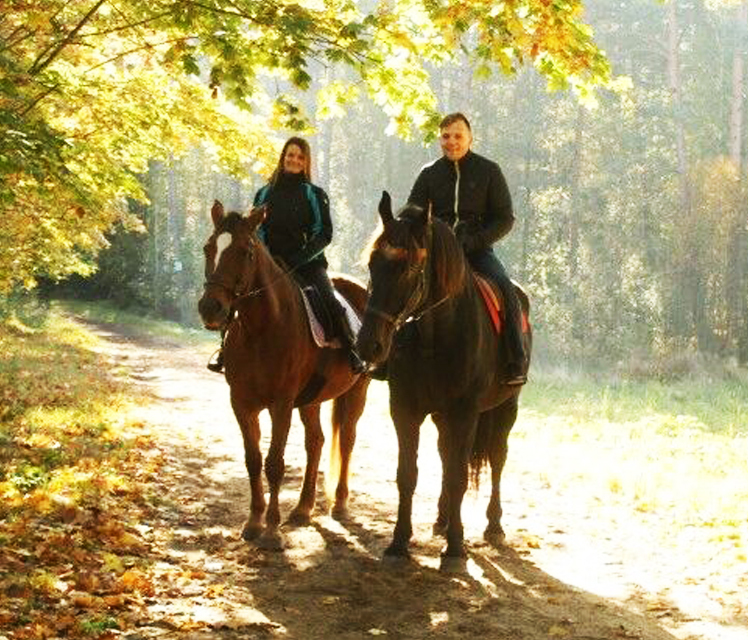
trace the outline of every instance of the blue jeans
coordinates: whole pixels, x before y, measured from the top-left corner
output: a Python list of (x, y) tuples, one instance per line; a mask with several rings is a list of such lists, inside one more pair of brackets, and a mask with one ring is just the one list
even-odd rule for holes
[(519, 300), (514, 286), (501, 263), (491, 248), (472, 252), (466, 256), (469, 263), (475, 271), (493, 281), (498, 287), (503, 297), (505, 306), (506, 334), (506, 342), (509, 352), (510, 362), (524, 365), (525, 356), (521, 332), (521, 313)]

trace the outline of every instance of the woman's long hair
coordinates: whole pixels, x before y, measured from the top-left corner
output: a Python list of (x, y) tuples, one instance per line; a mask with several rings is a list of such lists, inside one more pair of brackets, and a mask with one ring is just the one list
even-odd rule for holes
[(294, 145), (300, 148), (305, 158), (305, 164), (303, 172), (305, 178), (308, 182), (312, 182), (311, 171), (311, 149), (309, 144), (304, 138), (293, 136), (287, 140), (283, 147), (278, 163), (269, 181), (273, 185), (284, 171), (284, 163), (286, 154), (289, 146)]

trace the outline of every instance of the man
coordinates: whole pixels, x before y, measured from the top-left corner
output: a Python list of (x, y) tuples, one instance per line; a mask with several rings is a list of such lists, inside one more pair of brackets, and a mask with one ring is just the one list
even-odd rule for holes
[(501, 263), (492, 251), (492, 245), (510, 231), (514, 222), (511, 199), (506, 182), (498, 164), (471, 151), (472, 137), (470, 123), (462, 113), (453, 113), (445, 117), (440, 124), (440, 142), (443, 156), (421, 169), (407, 201), (426, 208), (431, 204), (432, 214), (451, 225), (473, 269), (494, 281), (503, 295), (506, 312), (506, 337), (509, 354), (508, 375), (505, 383), (509, 385), (523, 385), (526, 381), (526, 363), (521, 333), (520, 305), (515, 289)]

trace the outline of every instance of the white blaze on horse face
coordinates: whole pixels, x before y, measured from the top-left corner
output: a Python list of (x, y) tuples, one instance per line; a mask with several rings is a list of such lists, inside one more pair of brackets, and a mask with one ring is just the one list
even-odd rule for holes
[(232, 240), (232, 236), (229, 232), (224, 232), (219, 235), (216, 239), (216, 245), (217, 249), (215, 259), (215, 264), (214, 268), (217, 268), (220, 262), (220, 258), (223, 252), (231, 245)]

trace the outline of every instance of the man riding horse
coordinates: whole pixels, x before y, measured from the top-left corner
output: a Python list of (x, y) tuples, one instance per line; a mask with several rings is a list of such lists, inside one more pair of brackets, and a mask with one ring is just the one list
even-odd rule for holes
[(443, 156), (421, 169), (407, 202), (431, 209), (431, 215), (443, 220), (452, 227), (473, 269), (491, 280), (498, 286), (504, 301), (506, 328), (504, 332), (509, 358), (507, 379), (503, 382), (508, 385), (521, 385), (526, 382), (527, 360), (522, 341), (520, 306), (516, 291), (503, 266), (493, 252), (492, 245), (510, 231), (514, 222), (511, 198), (505, 179), (498, 164), (471, 151), (472, 137), (470, 123), (462, 113), (453, 113), (445, 117), (440, 124), (440, 142)]

